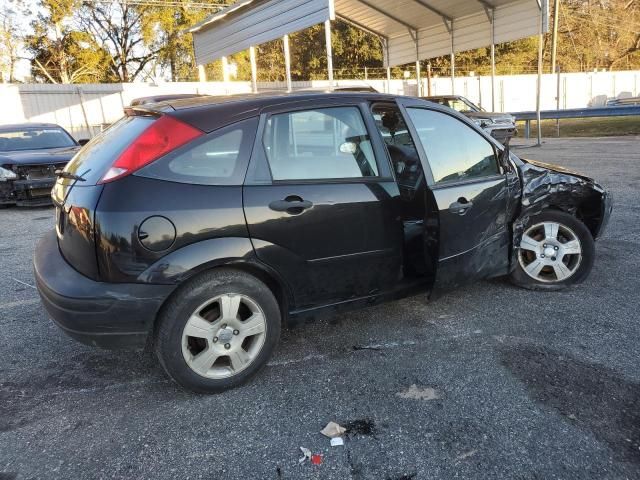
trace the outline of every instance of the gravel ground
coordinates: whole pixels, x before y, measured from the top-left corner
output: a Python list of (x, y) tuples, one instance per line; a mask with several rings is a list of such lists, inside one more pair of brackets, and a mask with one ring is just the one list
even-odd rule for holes
[[(592, 277), (580, 287), (559, 293), (533, 292), (519, 289), (502, 280), (482, 282), (429, 303), (422, 295), (287, 331), (269, 366), (246, 386), (217, 396), (197, 396), (181, 391), (167, 380), (151, 355), (138, 352), (112, 352), (85, 347), (68, 338), (49, 321), (33, 287), (31, 257), (37, 237), (54, 226), (52, 209), (6, 209), (0, 215), (0, 480), (29, 478), (62, 479), (126, 478), (181, 479), (302, 479), (306, 478), (367, 479), (484, 478), (532, 479), (575, 478), (619, 479), (640, 477), (640, 302), (639, 249), (640, 243), (640, 137), (548, 140), (542, 148), (519, 149), (521, 155), (558, 163), (594, 176), (614, 192), (615, 210), (606, 235), (597, 245), (597, 258)], [(331, 419), (349, 427), (344, 447), (332, 447), (318, 431)], [(323, 456), (322, 465), (298, 464), (301, 445)]]

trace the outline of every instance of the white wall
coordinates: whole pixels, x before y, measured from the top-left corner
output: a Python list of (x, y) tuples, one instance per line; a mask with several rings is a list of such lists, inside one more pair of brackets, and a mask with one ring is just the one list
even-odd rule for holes
[[(181, 83), (166, 83), (158, 86), (139, 83), (123, 84), (47, 85), (39, 84), (0, 84), (0, 124), (24, 122), (48, 122), (57, 123), (68, 129), (77, 138), (88, 137), (90, 128), (93, 132), (99, 131), (101, 124), (110, 124), (122, 116), (123, 108), (135, 98), (145, 96), (174, 93), (203, 93), (215, 95), (251, 92), (250, 82), (231, 82), (226, 85), (221, 82), (185, 82)], [(578, 108), (603, 105), (607, 98), (635, 96), (640, 96), (640, 71), (575, 73), (561, 75), (561, 108)], [(535, 110), (536, 75), (496, 76), (495, 110), (500, 111)], [(488, 110), (492, 110), (490, 77), (458, 77), (455, 81), (455, 93), (465, 96)], [(556, 75), (543, 75), (542, 109), (556, 109)], [(415, 95), (417, 90), (416, 79), (406, 80), (392, 80), (389, 93)], [(451, 81), (449, 77), (432, 78), (432, 95), (451, 94)], [(365, 82), (360, 80), (338, 80), (339, 85), (369, 85), (381, 92), (387, 92), (387, 80), (378, 79)], [(306, 82), (294, 82), (294, 89), (317, 88), (328, 87), (328, 81), (310, 81)], [(286, 90), (285, 82), (258, 83), (259, 90)], [(423, 91), (426, 96), (426, 79), (423, 79)]]

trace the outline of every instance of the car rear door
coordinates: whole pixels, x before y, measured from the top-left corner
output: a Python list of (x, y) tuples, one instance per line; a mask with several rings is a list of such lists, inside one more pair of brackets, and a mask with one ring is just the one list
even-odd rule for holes
[(427, 211), (438, 211), (437, 227), (431, 236), (436, 238), (438, 246), (438, 261), (434, 291), (458, 287), (476, 280), (508, 273), (509, 264), (510, 238), (507, 210), (509, 199), (509, 188), (506, 175), (498, 161), (498, 151), (494, 143), (462, 117), (438, 108), (431, 108), (424, 102), (404, 99), (400, 101), (412, 133), (418, 144), (422, 163), (436, 207)]
[(401, 265), (402, 225), (396, 211), (399, 192), (394, 181), (379, 138), (369, 136), (374, 127), (369, 112), (361, 104), (326, 100), (320, 103), (279, 106), (263, 113), (243, 193), (245, 214), (250, 235), (258, 258), (278, 272), (292, 289), (298, 310), (372, 295), (390, 289), (399, 280)]

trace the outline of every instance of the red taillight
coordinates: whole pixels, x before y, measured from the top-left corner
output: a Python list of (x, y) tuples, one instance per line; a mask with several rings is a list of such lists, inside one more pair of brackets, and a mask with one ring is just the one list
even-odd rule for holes
[(99, 183), (106, 183), (125, 176), (147, 165), (162, 156), (202, 135), (202, 131), (167, 115), (161, 117), (140, 134), (121, 154), (102, 178)]

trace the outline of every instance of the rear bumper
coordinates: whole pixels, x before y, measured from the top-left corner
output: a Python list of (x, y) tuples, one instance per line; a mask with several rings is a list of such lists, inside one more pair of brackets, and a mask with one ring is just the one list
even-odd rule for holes
[(34, 259), (34, 270), (37, 287), (43, 304), (55, 323), (71, 337), (85, 344), (107, 348), (128, 348), (144, 346), (161, 305), (176, 287), (175, 285), (135, 284), (120, 284), (97, 282), (79, 273), (68, 264), (59, 251), (55, 233), (51, 232), (40, 240), (36, 248)]

